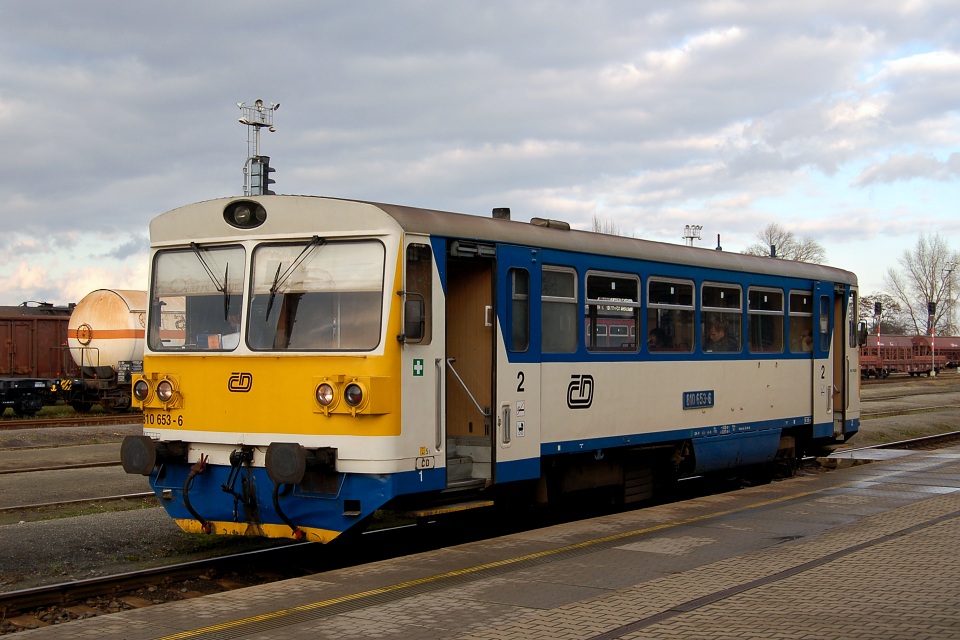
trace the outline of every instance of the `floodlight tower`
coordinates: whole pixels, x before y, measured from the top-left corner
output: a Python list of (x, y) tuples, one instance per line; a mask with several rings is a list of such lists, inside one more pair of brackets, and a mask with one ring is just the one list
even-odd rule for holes
[(702, 225), (686, 225), (684, 231), (683, 237), (685, 241), (686, 246), (693, 247), (693, 240), (701, 240), (701, 235)]
[(244, 166), (244, 195), (273, 195), (273, 191), (269, 189), (269, 185), (275, 182), (268, 175), (275, 170), (269, 166), (269, 156), (260, 156), (260, 130), (265, 127), (271, 132), (276, 132), (273, 122), (274, 112), (279, 109), (280, 103), (265, 104), (261, 99), (257, 99), (253, 105), (247, 105), (242, 102), (236, 103), (241, 112), (240, 123), (248, 127), (248, 156)]

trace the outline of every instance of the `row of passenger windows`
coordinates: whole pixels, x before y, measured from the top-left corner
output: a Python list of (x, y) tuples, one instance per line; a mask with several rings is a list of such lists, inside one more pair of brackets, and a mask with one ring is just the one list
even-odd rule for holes
[[(744, 297), (741, 285), (718, 282), (701, 283), (699, 299), (700, 325), (695, 325), (697, 299), (694, 282), (688, 280), (651, 276), (646, 282), (646, 346), (650, 352), (692, 352), (698, 348), (706, 353), (740, 353), (745, 347), (753, 353), (807, 352), (812, 351), (814, 298), (811, 291), (787, 291), (766, 287), (748, 287), (746, 294), (746, 318), (744, 314)], [(642, 345), (636, 337), (642, 326), (641, 281), (637, 275), (587, 271), (584, 304), (578, 299), (578, 272), (569, 268), (544, 266), (542, 270), (541, 314), (541, 352), (568, 353), (577, 351), (581, 334), (578, 314), (583, 313), (582, 337), (587, 350), (594, 352), (638, 352)], [(529, 271), (511, 268), (509, 281), (511, 306), (510, 350), (525, 351), (529, 348), (530, 325)], [(823, 351), (829, 348), (828, 327), (825, 322), (818, 333)], [(829, 317), (829, 298), (823, 298), (822, 318)]]

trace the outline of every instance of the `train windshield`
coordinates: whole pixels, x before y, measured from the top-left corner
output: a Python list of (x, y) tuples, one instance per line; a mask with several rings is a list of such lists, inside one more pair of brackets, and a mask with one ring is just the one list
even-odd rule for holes
[(331, 242), (316, 237), (307, 242), (259, 245), (254, 251), (251, 299), (247, 316), (247, 343), (252, 350), (279, 351), (373, 350), (380, 342), (385, 250), (381, 243), (374, 241)]
[(240, 246), (202, 247), (193, 243), (190, 248), (157, 252), (155, 257), (153, 271), (153, 288), (151, 298), (151, 321), (148, 333), (148, 342), (152, 350), (233, 350), (239, 345), (239, 326), (245, 267), (245, 250)]

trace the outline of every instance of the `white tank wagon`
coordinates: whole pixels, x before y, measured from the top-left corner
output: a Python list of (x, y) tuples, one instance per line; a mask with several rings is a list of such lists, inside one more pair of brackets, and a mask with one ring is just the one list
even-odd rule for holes
[(100, 404), (106, 411), (115, 412), (128, 410), (131, 404), (130, 385), (131, 374), (143, 372), (144, 332), (146, 308), (146, 292), (137, 290), (98, 289), (88, 294), (76, 306), (68, 323), (67, 340), (69, 352), (80, 369), (79, 376), (61, 381), (61, 393), (64, 400), (78, 411), (88, 411), (93, 404)]

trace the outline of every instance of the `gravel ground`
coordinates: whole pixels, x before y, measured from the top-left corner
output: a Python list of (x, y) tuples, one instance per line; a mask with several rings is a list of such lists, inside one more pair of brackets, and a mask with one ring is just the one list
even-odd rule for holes
[[(0, 512), (0, 593), (200, 558), (222, 550), (248, 550), (276, 543), (270, 541), (184, 533), (153, 500), (130, 500), (121, 504), (84, 505), (58, 514)], [(84, 427), (14, 431), (0, 431), (0, 469), (13, 466), (12, 460), (21, 461), (31, 452), (46, 465), (58, 459), (71, 464), (108, 458), (119, 460), (119, 449), (123, 436), (142, 432), (139, 423), (128, 426)], [(43, 471), (0, 475), (0, 508), (5, 506), (90, 498), (108, 493), (112, 495), (151, 491), (145, 477), (125, 475), (120, 467), (70, 470), (66, 472)]]
[[(198, 558), (213, 551), (263, 546), (264, 541), (239, 538), (212, 537), (183, 533), (160, 507), (145, 508), (134, 503), (124, 511), (107, 511), (42, 521), (16, 522), (0, 525), (0, 592), (10, 591), (161, 564)], [(863, 421), (859, 435), (850, 442), (855, 447), (960, 429), (960, 408), (935, 414), (922, 413)], [(114, 444), (119, 457), (119, 443), (125, 434), (140, 432), (139, 424), (126, 427), (93, 427), (0, 432), (0, 448), (60, 446), (72, 458), (79, 456), (62, 445)], [(864, 386), (861, 395), (865, 398), (924, 392), (935, 386), (939, 390), (934, 404), (960, 403), (960, 380), (954, 370), (935, 380), (906, 378), (894, 384)], [(66, 485), (50, 482), (43, 482), (49, 501), (63, 498), (84, 482), (73, 479)], [(909, 406), (922, 400), (906, 395), (898, 399), (871, 403), (870, 410), (890, 410)], [(2, 476), (35, 485), (37, 476), (32, 473)], [(4, 495), (27, 490), (11, 485), (3, 488)], [(0, 451), (0, 464), (5, 452)], [(92, 487), (97, 481), (89, 480)]]

